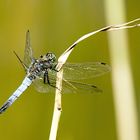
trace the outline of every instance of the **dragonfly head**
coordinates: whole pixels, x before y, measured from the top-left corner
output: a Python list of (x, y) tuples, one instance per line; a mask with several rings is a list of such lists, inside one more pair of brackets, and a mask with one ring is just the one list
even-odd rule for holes
[(44, 56), (40, 56), (42, 59), (50, 63), (52, 63), (56, 62), (56, 57), (53, 53), (49, 52), (45, 55)]

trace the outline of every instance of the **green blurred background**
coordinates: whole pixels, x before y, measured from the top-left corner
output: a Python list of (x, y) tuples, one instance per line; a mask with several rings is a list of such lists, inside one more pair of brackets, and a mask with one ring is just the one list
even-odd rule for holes
[[(57, 57), (68, 47), (75, 41), (84, 34), (98, 29), (102, 27), (106, 26), (104, 7), (104, 1), (98, 0), (54, 0), (50, 1), (40, 0), (0, 0), (0, 80), (0, 102), (1, 106), (3, 103), (21, 83), (25, 75), (24, 70), (13, 53), (14, 49), (23, 59), (25, 43), (25, 33), (29, 28), (31, 35), (31, 42), (35, 57), (37, 57), (50, 51), (55, 53)], [(87, 94), (64, 94), (62, 100), (63, 110), (59, 126), (58, 136), (57, 140), (117, 140), (115, 120), (115, 114), (113, 101), (111, 77), (111, 72), (99, 78), (83, 81), (89, 83), (94, 83), (103, 89), (103, 93), (99, 95)], [(3, 140), (48, 140), (53, 110), (54, 98), (54, 94), (41, 94), (36, 91), (32, 85), (4, 114), (0, 116), (0, 139)], [(109, 53), (106, 33), (100, 33), (87, 39), (79, 44), (71, 54), (68, 60), (69, 62), (100, 61), (110, 64), (110, 57)], [(140, 88), (139, 84), (140, 78), (139, 72), (140, 66), (139, 60), (140, 44), (140, 38), (139, 40), (140, 30), (137, 28), (128, 30), (131, 64), (133, 75), (136, 97), (138, 114), (140, 114), (140, 94), (139, 96)], [(127, 0), (126, 5), (127, 21), (134, 19), (139, 17), (139, 9), (140, 1), (136, 0)]]

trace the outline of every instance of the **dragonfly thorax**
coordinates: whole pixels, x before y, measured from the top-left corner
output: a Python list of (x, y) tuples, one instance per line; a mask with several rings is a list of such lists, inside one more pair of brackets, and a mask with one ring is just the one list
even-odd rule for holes
[(52, 53), (47, 53), (46, 55), (42, 56), (40, 56), (40, 58), (33, 61), (30, 66), (27, 73), (29, 75), (30, 79), (35, 79), (37, 77), (46, 73), (50, 70), (55, 70), (56, 64), (57, 64), (56, 60), (56, 56)]

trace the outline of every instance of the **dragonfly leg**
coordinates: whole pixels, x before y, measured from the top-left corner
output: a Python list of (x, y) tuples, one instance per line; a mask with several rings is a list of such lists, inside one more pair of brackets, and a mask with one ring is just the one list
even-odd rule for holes
[(50, 82), (47, 70), (44, 74), (44, 84), (47, 84), (53, 87), (58, 89), (56, 86), (51, 83)]
[(57, 64), (51, 69), (55, 71), (56, 72), (58, 72), (61, 71), (56, 69)]
[(44, 74), (44, 84), (50, 84), (48, 73), (48, 72), (47, 70)]

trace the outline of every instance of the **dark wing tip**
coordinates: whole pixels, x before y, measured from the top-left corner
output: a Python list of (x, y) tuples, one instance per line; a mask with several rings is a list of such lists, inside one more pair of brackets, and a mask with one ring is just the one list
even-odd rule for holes
[(26, 39), (27, 43), (30, 37), (30, 35), (29, 28), (26, 33)]
[(103, 65), (107, 65), (107, 63), (103, 62), (100, 63)]
[(95, 92), (102, 93), (103, 91), (103, 90), (94, 85), (91, 86), (94, 88)]
[(111, 67), (106, 63), (104, 62), (99, 63), (109, 71), (111, 71)]
[(30, 34), (29, 28), (26, 33), (26, 37), (28, 37)]

